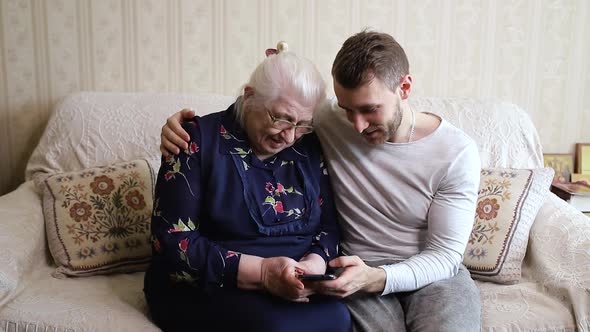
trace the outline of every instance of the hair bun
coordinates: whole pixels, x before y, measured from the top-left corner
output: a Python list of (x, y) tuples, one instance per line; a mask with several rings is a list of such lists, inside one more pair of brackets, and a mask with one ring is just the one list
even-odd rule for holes
[(270, 55), (274, 55), (279, 54), (279, 53), (288, 51), (288, 44), (284, 41), (279, 41), (276, 49), (270, 48), (265, 51), (266, 56), (269, 57)]
[(277, 53), (285, 52), (288, 51), (288, 44), (284, 41), (279, 41), (277, 44)]

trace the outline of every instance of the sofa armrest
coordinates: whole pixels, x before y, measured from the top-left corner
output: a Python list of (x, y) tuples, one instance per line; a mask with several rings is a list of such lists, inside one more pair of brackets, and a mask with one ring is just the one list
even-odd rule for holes
[(23, 283), (24, 278), (35, 265), (46, 264), (47, 253), (46, 248), (45, 227), (41, 199), (32, 180), (24, 183), (15, 190), (0, 197), (0, 307), (13, 298), (18, 292)]
[(584, 331), (590, 328), (590, 313), (587, 308), (590, 303), (590, 243), (590, 219), (554, 194), (549, 193), (532, 226), (529, 238), (529, 242), (523, 268), (523, 277), (533, 281), (538, 284), (544, 292), (550, 294), (571, 306), (571, 312), (579, 329)]

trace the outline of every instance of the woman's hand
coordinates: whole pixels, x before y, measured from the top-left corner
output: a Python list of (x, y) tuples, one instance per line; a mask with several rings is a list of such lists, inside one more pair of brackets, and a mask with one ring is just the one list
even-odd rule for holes
[(304, 257), (298, 262), (286, 257), (276, 257), (263, 259), (261, 266), (261, 278), (264, 288), (271, 293), (291, 301), (298, 302), (309, 302), (309, 296), (315, 293), (314, 288), (314, 282), (303, 282), (297, 277), (302, 274), (323, 274), (326, 270), (326, 264), (322, 257), (313, 253)]
[(195, 111), (188, 109), (183, 109), (167, 118), (166, 124), (162, 127), (161, 134), (161, 139), (160, 150), (165, 157), (168, 157), (172, 154), (180, 154), (180, 148), (184, 149), (188, 148), (188, 142), (190, 141), (190, 137), (186, 131), (182, 128), (181, 124), (183, 120), (191, 120), (195, 115)]
[[(315, 253), (311, 253), (303, 257), (299, 262), (305, 266), (304, 273), (307, 274), (324, 274), (326, 271), (326, 264), (323, 258), (319, 255)], [(307, 297), (312, 294), (317, 293), (316, 288), (322, 284), (318, 281), (303, 281), (305, 288), (300, 292), (305, 294), (300, 295)]]
[(310, 253), (302, 258), (299, 262), (305, 266), (304, 273), (309, 274), (321, 274), (325, 273), (326, 269), (326, 264), (323, 258), (319, 255), (315, 253)]
[(300, 302), (308, 302), (309, 300), (307, 296), (311, 294), (310, 291), (306, 291), (303, 283), (297, 276), (305, 271), (305, 266), (290, 258), (286, 257), (272, 257), (262, 259), (261, 266), (261, 279), (263, 288), (272, 294), (291, 301)]

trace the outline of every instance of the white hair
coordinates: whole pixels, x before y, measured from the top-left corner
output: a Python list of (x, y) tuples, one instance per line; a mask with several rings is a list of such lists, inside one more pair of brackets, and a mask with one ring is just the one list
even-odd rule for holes
[[(253, 109), (260, 108), (255, 106), (262, 106), (269, 107), (272, 102), (283, 96), (293, 97), (303, 106), (315, 108), (319, 103), (325, 99), (325, 83), (321, 75), (313, 63), (309, 60), (298, 56), (291, 52), (282, 52), (266, 58), (258, 65), (251, 75), (249, 82), (245, 85), (252, 88), (255, 94), (245, 102)], [(245, 105), (243, 95), (236, 100), (236, 114), (242, 125)]]

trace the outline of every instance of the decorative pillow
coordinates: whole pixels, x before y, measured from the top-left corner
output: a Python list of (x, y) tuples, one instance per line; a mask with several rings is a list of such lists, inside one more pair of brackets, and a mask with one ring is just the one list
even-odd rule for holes
[(74, 172), (55, 174), (46, 178), (40, 184), (43, 188), (43, 208), (49, 249), (58, 267), (54, 273), (54, 277), (63, 278), (67, 276), (84, 276), (122, 272), (132, 272), (145, 270), (151, 258), (150, 232), (153, 192), (155, 178), (153, 162), (142, 159)]
[(504, 284), (511, 284), (519, 282), (521, 275), (521, 267), (525, 254), (528, 242), (529, 233), (534, 220), (549, 190), (555, 172), (550, 168), (526, 169), (484, 168), (481, 172), (480, 188), (473, 228), (464, 256), (463, 263), (468, 269), (474, 279), (489, 281)]

